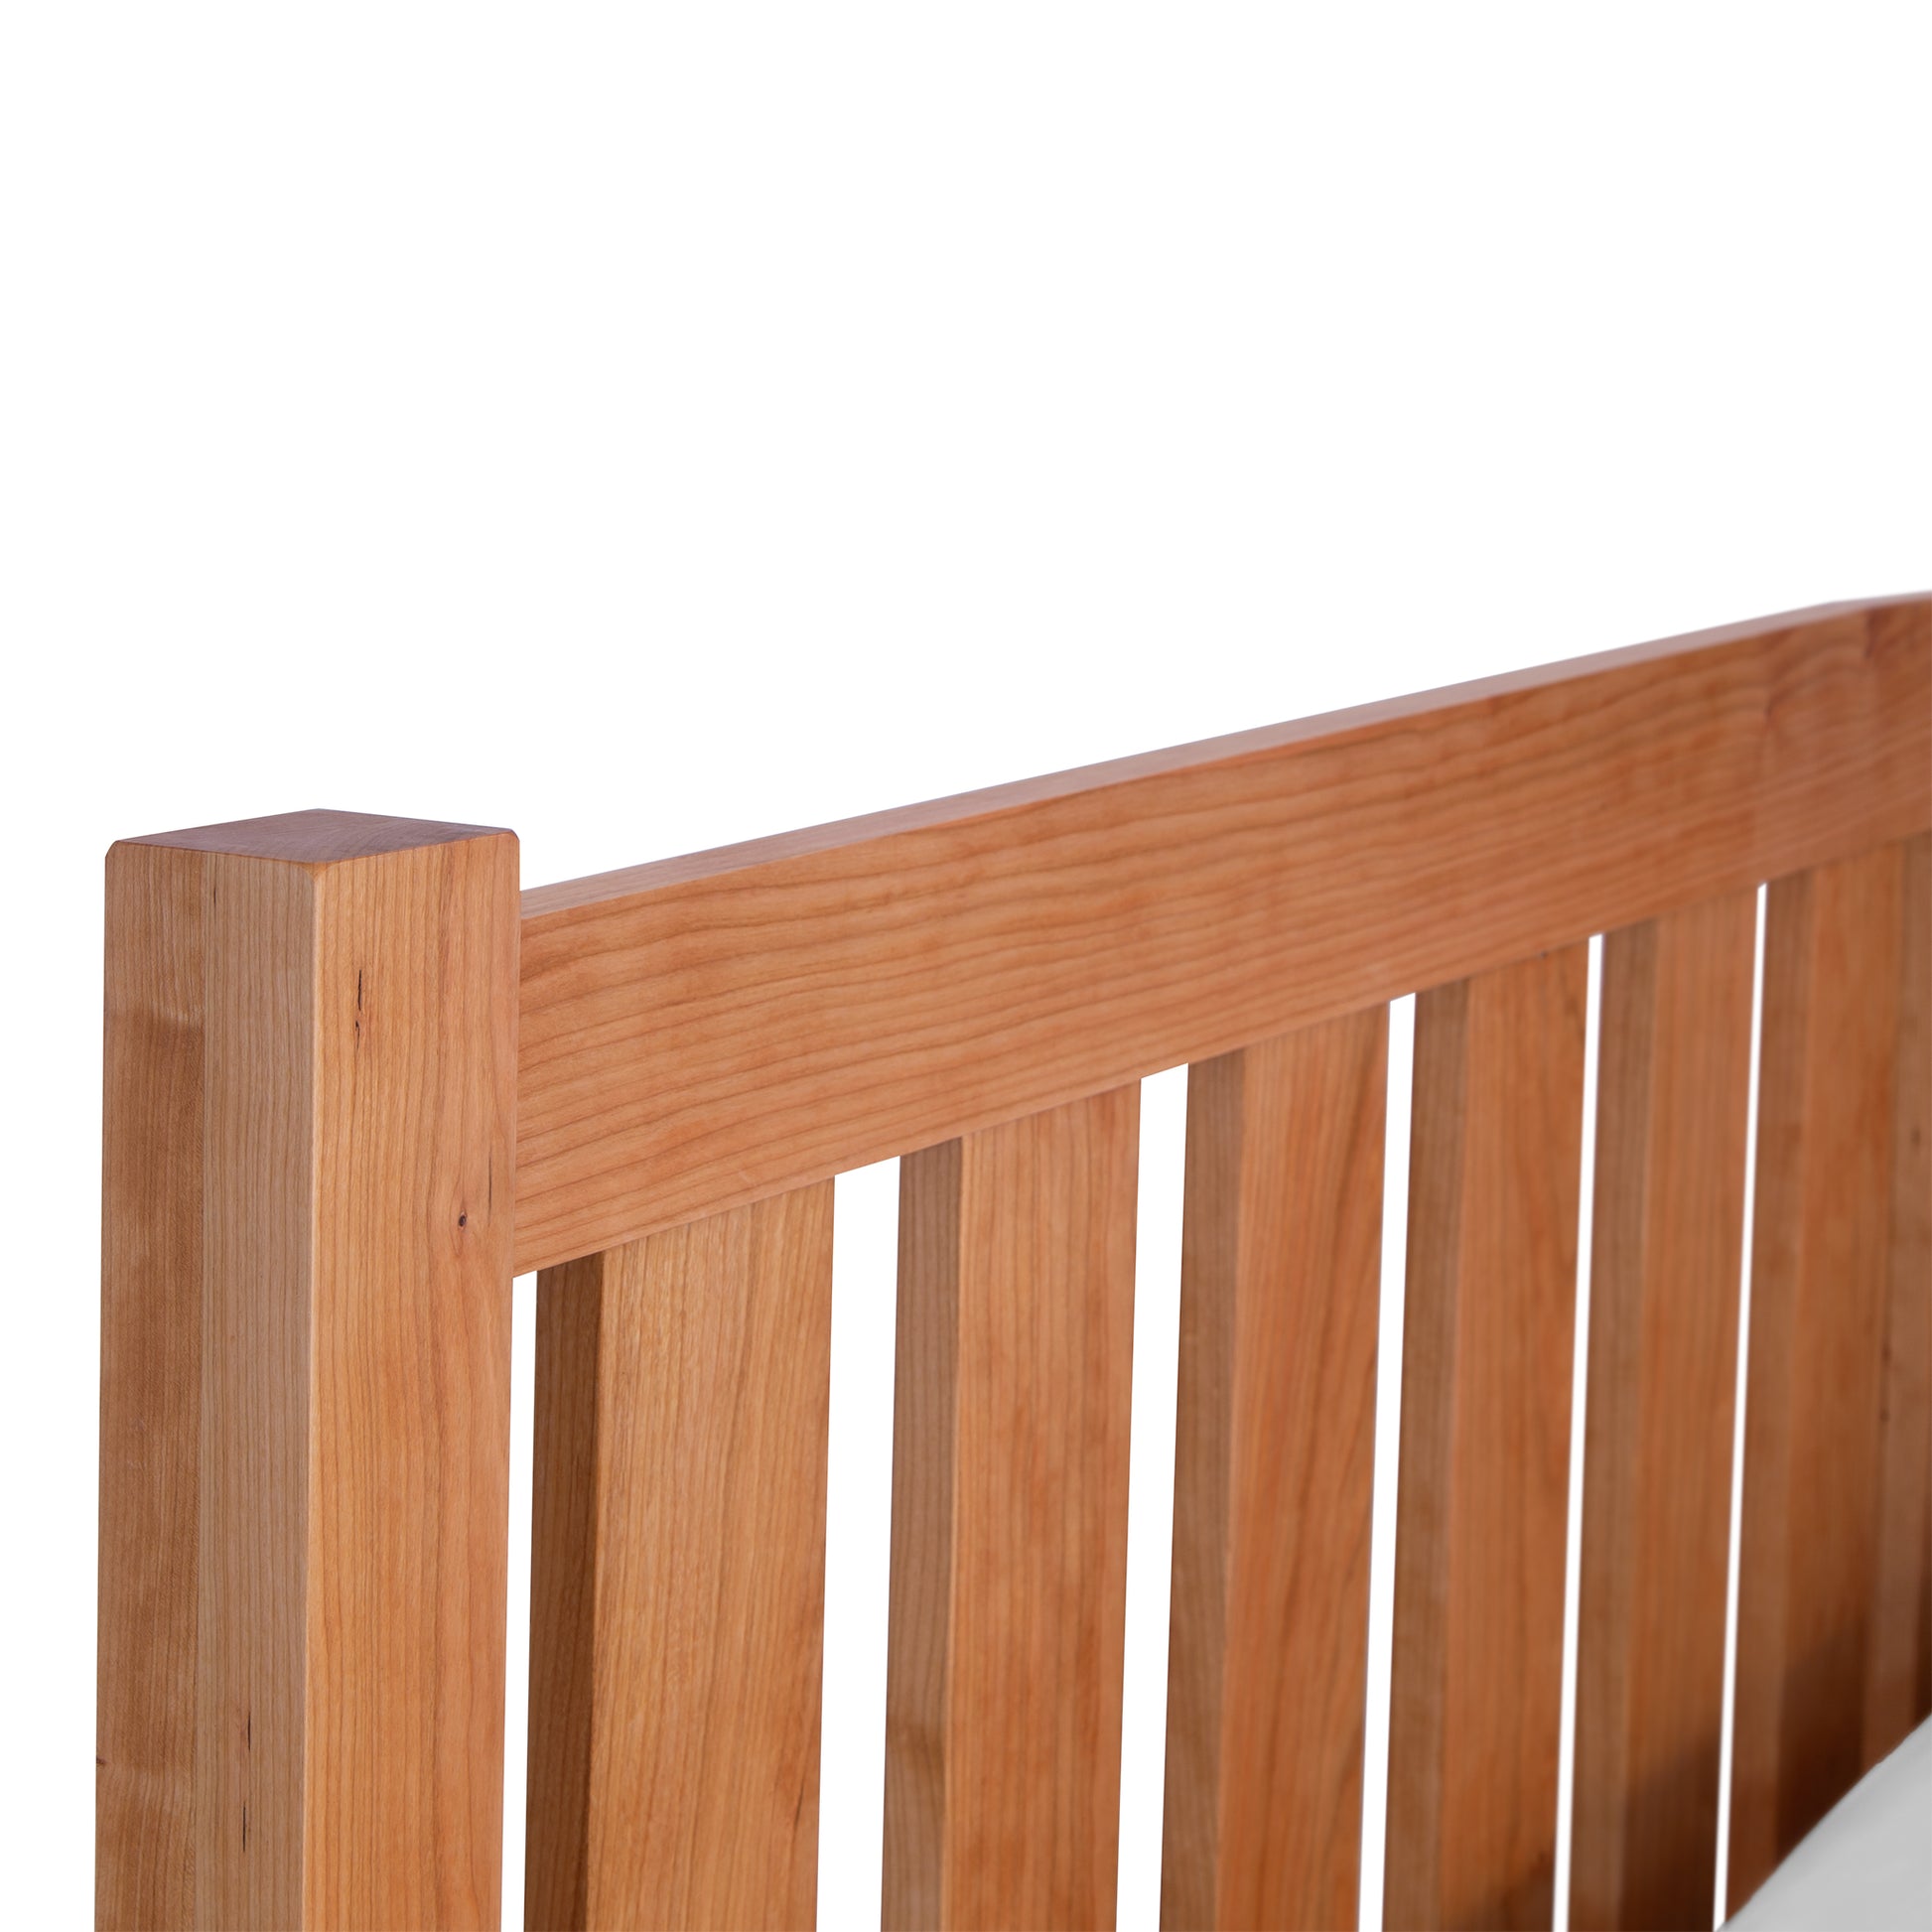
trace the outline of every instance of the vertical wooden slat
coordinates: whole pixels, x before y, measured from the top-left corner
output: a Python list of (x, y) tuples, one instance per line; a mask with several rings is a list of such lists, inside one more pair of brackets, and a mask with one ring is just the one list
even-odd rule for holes
[(833, 1192), (826, 1181), (661, 1233), (540, 1276), (526, 1924), (532, 1928), (804, 1927), (815, 1918)]
[(1385, 1921), (1390, 1928), (1549, 1925), (1552, 1913), (1587, 948), (1578, 945), (1425, 994), (1418, 998), (1391, 1698)]
[(1578, 1928), (1680, 1927), (1709, 1923), (1714, 1899), (1754, 948), (1755, 894), (1705, 902), (1604, 938), (1582, 1551), (1571, 1923)]
[(1388, 1012), (1379, 1008), (1195, 1065), (1189, 1070), (1162, 1914), (1169, 1928), (1330, 1927), (1354, 1923), (1358, 1879)]
[(1120, 1089), (906, 1158), (902, 1170), (884, 1923), (898, 1926), (1068, 1928), (1112, 1925), (1115, 1908), (1139, 1087)]
[(1871, 1654), (1867, 1674), (1863, 1761), (1876, 1762), (1932, 1712), (1932, 835), (1923, 835), (1904, 848), (1888, 1267), (1887, 1325), (1882, 1402), (1882, 1473)]
[(517, 939), (516, 846), (508, 833), (308, 812), (121, 844), (109, 856), (104, 1217), (100, 1649), (96, 1917), (101, 1926), (492, 1925), (498, 1912)]
[[(1923, 987), (1900, 998), (1916, 947), (1907, 941), (1907, 847), (1892, 846), (1773, 883), (1768, 895), (1751, 1316), (1747, 1375), (1728, 1900), (1734, 1911), (1866, 1765), (1896, 1720), (1896, 1690), (1874, 1691), (1873, 1672), (1905, 1641), (1884, 1614), (1914, 1588), (1881, 1590), (1889, 1450), (1923, 1458), (1926, 1423), (1919, 1366), (1924, 1269), (1914, 1282), (1913, 1201), (1924, 1180), (1904, 1173), (1923, 1159), (1909, 1144), (1914, 1103), (1899, 1094), (1899, 1047), (1919, 1057)], [(1903, 1515), (1924, 1472), (1903, 1467), (1891, 1501)], [(1886, 1362), (1888, 1324), (1900, 1343), (1889, 1387)], [(1903, 1183), (1902, 1218), (1892, 1220), (1895, 1177)]]
[(600, 1348), (605, 1307), (606, 1255), (595, 1255), (541, 1273), (538, 1280), (532, 1460), (531, 1589), (528, 1697), (524, 1923), (532, 1930), (586, 1926), (597, 1622), (597, 1557), (605, 1513), (599, 1478)]
[(952, 1634), (951, 1598), (959, 1307), (961, 1182), (964, 1143), (956, 1139), (902, 1159), (899, 1172), (893, 1485), (892, 1489), (888, 1714), (883, 1867), (883, 1922), (889, 1932), (941, 1926), (946, 1816), (948, 1660)]

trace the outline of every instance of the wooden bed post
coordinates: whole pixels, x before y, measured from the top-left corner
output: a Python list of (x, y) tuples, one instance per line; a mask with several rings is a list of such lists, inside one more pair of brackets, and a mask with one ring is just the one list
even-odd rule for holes
[(107, 1927), (492, 1926), (498, 1923), (518, 911), (516, 839), (500, 830), (307, 811), (122, 843), (107, 858), (96, 1917)]

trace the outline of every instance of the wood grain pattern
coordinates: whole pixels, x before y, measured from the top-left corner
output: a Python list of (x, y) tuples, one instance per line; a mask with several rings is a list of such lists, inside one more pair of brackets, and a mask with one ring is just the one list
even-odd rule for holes
[(1392, 1928), (1547, 1926), (1552, 1921), (1587, 950), (1581, 944), (1420, 995), (1417, 1008), (1389, 1753), (1385, 1923)]
[(195, 1770), (203, 1226), (200, 1158), (204, 1113), (204, 860), (159, 851), (138, 866), (111, 856), (107, 866), (103, 1140), (101, 1430), (96, 1764), (96, 1919), (103, 1932), (136, 1927), (179, 1928), (195, 1924)]
[(1493, 967), (1932, 826), (1932, 600), (1807, 613), (1132, 759), (785, 838), (531, 892), (524, 900), (517, 1265), (542, 1267), (651, 1231)]
[[(1866, 1729), (1881, 1603), (1879, 1543), (1889, 1435), (1884, 1414), (1901, 985), (1906, 960), (1905, 850), (1895, 845), (1774, 883), (1768, 892), (1742, 1516), (1727, 1909), (1734, 1911), (1876, 1754)], [(1923, 1405), (1906, 1402), (1896, 1424), (1923, 1446)], [(1927, 1291), (1901, 1283), (1901, 1305)]]
[(498, 1907), (517, 919), (514, 838), (414, 822), (389, 833), (323, 814), (117, 845), (108, 860), (97, 1921), (104, 1927), (492, 1925)]
[(804, 1927), (815, 1921), (833, 1191), (826, 1181), (546, 1273), (540, 1280), (526, 1925), (532, 1928)]
[(1873, 1764), (1932, 1713), (1932, 836), (1922, 836), (1905, 847), (1903, 862), (1886, 1340), (1882, 1402), (1882, 1465), (1872, 1645), (1867, 1674), (1863, 1757)]
[(1357, 1911), (1387, 1056), (1387, 1008), (1378, 1008), (1190, 1067), (1182, 1272), (1162, 1916), (1170, 1929), (1352, 1926)]
[[(336, 1130), (322, 1121), (321, 1072), (311, 1045), (321, 969), (316, 883), (300, 869), (211, 856), (205, 926), (208, 1075), (204, 1130), (203, 1408), (201, 1434), (196, 1754), (197, 1925), (293, 1926), (313, 1921), (305, 1867), (312, 1848), (326, 1859), (347, 1849), (323, 1843), (309, 1789), (310, 1722), (325, 1730), (348, 1714), (324, 1712), (307, 1668), (317, 1607), (311, 1587), (343, 1554), (322, 1534), (310, 1546), (312, 1462), (319, 1445), (317, 1316), (329, 1293), (310, 1257), (321, 1244), (320, 1144)], [(403, 1419), (366, 1418), (368, 1445)]]
[(884, 1922), (889, 1928), (1111, 1927), (1116, 1884), (1139, 1090), (1130, 1086), (909, 1157), (903, 1164), (889, 1677)]
[(1676, 1928), (1709, 1924), (1715, 1889), (1734, 1408), (1756, 923), (1755, 894), (1719, 898), (1604, 937), (1582, 1549), (1571, 1924), (1579, 1928)]
[(320, 865), (500, 834), (502, 828), (325, 809), (306, 809), (274, 815), (147, 835), (123, 843), (243, 858), (274, 859), (302, 865)]
[(597, 1553), (605, 1519), (597, 1467), (601, 1346), (607, 1256), (591, 1256), (538, 1277), (533, 1419), (530, 1634), (528, 1689), (524, 1921), (528, 1932), (587, 1926), (592, 1755), (597, 1646)]
[(899, 1167), (894, 1435), (889, 1610), (887, 1742), (882, 1894), (885, 1932), (923, 1932), (942, 1923), (948, 1746), (948, 1667), (953, 1630), (952, 1582), (958, 1381), (961, 1183), (964, 1144), (956, 1139), (906, 1158)]

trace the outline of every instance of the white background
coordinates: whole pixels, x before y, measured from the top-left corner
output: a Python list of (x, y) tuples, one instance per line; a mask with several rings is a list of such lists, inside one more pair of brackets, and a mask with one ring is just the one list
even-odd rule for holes
[[(512, 825), (532, 884), (1461, 677), (1823, 600), (1932, 585), (1932, 235), (1924, 8), (1055, 7), (697, 9), (129, 8), (21, 3), (0, 15), (0, 779), (5, 785), (5, 1320), (0, 1332), (0, 1856), (15, 1923), (82, 1924), (91, 1886), (100, 856), (113, 836), (317, 804)], [(891, 1172), (842, 1185), (832, 1505), (824, 1924), (876, 1913)], [(1163, 1501), (1137, 1487), (1122, 1923), (1153, 1923), (1166, 1590)], [(1158, 1469), (1172, 1403), (1171, 1257), (1178, 1081), (1151, 1086), (1135, 1470)]]

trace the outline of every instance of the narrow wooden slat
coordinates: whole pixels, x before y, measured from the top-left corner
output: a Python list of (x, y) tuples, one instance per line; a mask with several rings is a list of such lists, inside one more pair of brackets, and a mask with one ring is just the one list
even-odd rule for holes
[(1417, 1010), (1389, 1755), (1385, 1922), (1391, 1928), (1547, 1926), (1552, 1920), (1587, 949), (1580, 944), (1421, 995)]
[(536, 1268), (1348, 1013), (1932, 827), (1932, 600), (1807, 613), (1173, 751), (733, 849), (534, 891), (524, 900), (517, 1265)]
[(1734, 1401), (1755, 943), (1755, 894), (1713, 900), (1604, 938), (1583, 1523), (1571, 1924), (1579, 1928), (1673, 1928), (1709, 1924), (1715, 1887)]
[(531, 1932), (587, 1926), (592, 1749), (597, 1648), (597, 1556), (606, 1513), (599, 1483), (600, 1351), (605, 1304), (606, 1256), (591, 1256), (538, 1277), (532, 1465), (531, 1586), (527, 1741), (524, 1922)]
[(1388, 1012), (1379, 1008), (1195, 1065), (1189, 1070), (1162, 1914), (1168, 1928), (1324, 1928), (1355, 1923), (1358, 1884)]
[[(1894, 1132), (1922, 1102), (1901, 1104), (1897, 1074), (1901, 1030), (1916, 1043), (1923, 990), (1900, 1003), (1908, 961), (1905, 848), (1895, 845), (1772, 884), (1768, 895), (1749, 1358), (1747, 1374), (1728, 1896), (1734, 1911), (1871, 1760), (1878, 1738), (1866, 1728), (1882, 1711), (1886, 1735), (1898, 1710), (1894, 1696), (1873, 1699), (1873, 1671), (1885, 1658), (1881, 1551), (1889, 1440), (1899, 1436), (1901, 1458), (1924, 1455), (1924, 1404), (1911, 1387), (1923, 1283), (1910, 1280), (1912, 1182), (1905, 1183), (1907, 1216), (1893, 1223)], [(1885, 1422), (1887, 1313), (1901, 1337), (1893, 1429)], [(1889, 1277), (1895, 1250), (1905, 1271), (1894, 1304)]]
[(102, 1927), (494, 1925), (499, 1885), (517, 917), (515, 839), (476, 828), (311, 812), (129, 842), (109, 854), (104, 1213), (100, 1647), (96, 1915)]
[(1129, 1086), (909, 1157), (902, 1165), (884, 1911), (888, 1928), (1110, 1927), (1115, 1908), (1139, 1090)]
[(1909, 843), (1904, 855), (1886, 1339), (1883, 1396), (1882, 1481), (1871, 1654), (1867, 1676), (1863, 1758), (1873, 1764), (1932, 1712), (1932, 835)]
[(947, 1675), (951, 1641), (959, 1322), (960, 1221), (963, 1143), (955, 1139), (900, 1163), (889, 1618), (888, 1729), (884, 1821), (883, 1925), (908, 1932), (941, 1925), (948, 1738)]
[(526, 1924), (531, 1928), (809, 1927), (815, 1917), (833, 1191), (825, 1181), (543, 1274), (539, 1294)]

